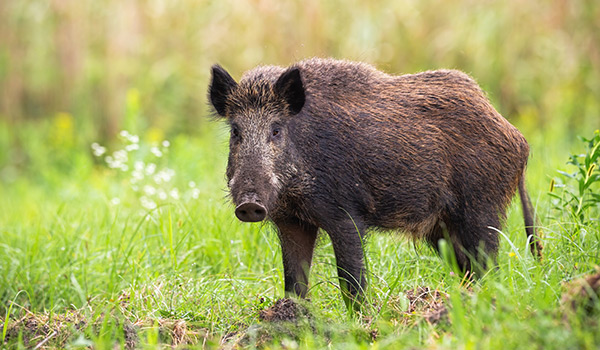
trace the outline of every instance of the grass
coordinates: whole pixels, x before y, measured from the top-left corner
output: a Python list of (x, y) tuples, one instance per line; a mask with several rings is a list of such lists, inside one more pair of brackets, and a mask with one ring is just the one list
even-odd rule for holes
[[(159, 202), (155, 209), (145, 209), (139, 198), (145, 193), (131, 189), (131, 173), (109, 168), (74, 139), (72, 146), (54, 145), (46, 139), (54, 132), (51, 125), (42, 132), (24, 129), (28, 136), (22, 149), (9, 152), (22, 152), (29, 160), (4, 170), (0, 193), (0, 308), (2, 343), (7, 348), (31, 347), (110, 348), (116, 345), (152, 348), (179, 345), (195, 348), (239, 347), (294, 348), (491, 348), (596, 348), (600, 342), (600, 323), (581, 314), (565, 312), (560, 299), (570, 287), (565, 283), (589, 274), (600, 261), (600, 232), (597, 226), (576, 230), (568, 220), (551, 210), (550, 198), (545, 193), (554, 169), (563, 169), (569, 147), (559, 143), (532, 145), (533, 155), (529, 170), (529, 189), (544, 227), (545, 257), (541, 264), (532, 258), (527, 248), (520, 207), (516, 202), (510, 207), (498, 258), (498, 267), (470, 287), (425, 245), (411, 243), (395, 234), (372, 235), (366, 246), (371, 284), (367, 294), (368, 305), (358, 317), (348, 314), (339, 293), (332, 247), (327, 237), (321, 237), (310, 281), (309, 317), (290, 330), (274, 327), (259, 319), (259, 313), (283, 296), (282, 266), (277, 237), (269, 225), (238, 223), (225, 194), (226, 134), (220, 126), (212, 125), (197, 137), (181, 136), (174, 138), (162, 158), (153, 158), (148, 151), (151, 141), (141, 140), (140, 150), (130, 153), (130, 161), (152, 159), (158, 168), (172, 167), (176, 176), (156, 188), (180, 188), (180, 197)], [(445, 296), (438, 300), (447, 311), (439, 321), (427, 322), (427, 304), (412, 310), (407, 291), (418, 291), (422, 286)], [(195, 182), (195, 199), (189, 182)], [(123, 145), (113, 144), (109, 152)]]

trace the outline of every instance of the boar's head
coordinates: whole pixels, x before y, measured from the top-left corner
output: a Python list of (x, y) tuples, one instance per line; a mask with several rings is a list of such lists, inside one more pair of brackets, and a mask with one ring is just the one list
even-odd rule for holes
[(239, 220), (247, 222), (255, 222), (264, 220), (276, 210), (282, 192), (298, 172), (296, 151), (290, 136), (292, 130), (289, 123), (301, 110), (305, 103), (305, 92), (299, 69), (291, 68), (286, 70), (276, 67), (266, 67), (258, 70), (238, 83), (218, 64), (212, 67), (212, 79), (209, 89), (209, 98), (218, 116), (226, 119), (230, 127), (230, 149), (226, 174), (232, 199), (236, 207), (235, 213)]

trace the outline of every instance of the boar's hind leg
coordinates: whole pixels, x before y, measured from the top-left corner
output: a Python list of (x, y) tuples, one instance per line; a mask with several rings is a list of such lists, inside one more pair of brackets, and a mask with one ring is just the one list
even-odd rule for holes
[(305, 297), (307, 292), (308, 284), (308, 278), (315, 242), (317, 235), (317, 227), (303, 222), (297, 219), (275, 221), (278, 230), (278, 234), (282, 250), (282, 256), (284, 268), (285, 290), (286, 295), (294, 294), (300, 297)]
[[(499, 242), (497, 233), (487, 226), (499, 228), (500, 224), (498, 217), (494, 216), (494, 211), (490, 211), (489, 213), (485, 213), (486, 218), (482, 218), (481, 215), (472, 215), (473, 220), (455, 220), (447, 220), (438, 223), (426, 239), (439, 253), (439, 239), (445, 239), (451, 244), (458, 267), (462, 272), (478, 274), (486, 271), (488, 258), (495, 258), (497, 251)], [(486, 222), (486, 225), (482, 225), (481, 222)]]
[[(475, 273), (475, 275), (482, 275), (487, 268), (487, 262), (488, 258), (495, 259), (499, 243), (498, 232), (488, 227), (494, 227), (500, 230), (500, 223), (495, 210), (491, 210), (487, 213), (473, 216), (471, 221), (460, 222), (457, 226), (449, 226), (449, 229), (458, 243), (454, 248), (456, 253), (459, 266), (463, 271)], [(459, 255), (462, 259), (458, 259)]]

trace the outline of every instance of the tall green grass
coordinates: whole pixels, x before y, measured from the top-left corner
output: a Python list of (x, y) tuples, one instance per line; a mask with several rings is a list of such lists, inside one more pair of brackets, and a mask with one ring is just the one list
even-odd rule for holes
[[(533, 144), (528, 184), (545, 234), (545, 258), (540, 264), (528, 253), (520, 205), (512, 205), (502, 234), (497, 266), (470, 288), (424, 244), (413, 245), (396, 234), (372, 235), (367, 242), (366, 248), (371, 283), (363, 316), (357, 318), (348, 314), (340, 296), (332, 248), (327, 236), (320, 239), (311, 276), (310, 307), (314, 323), (288, 331), (268, 330), (274, 338), (263, 338), (257, 313), (283, 295), (282, 266), (277, 237), (269, 225), (242, 224), (235, 220), (225, 192), (224, 170), (227, 148), (224, 128), (215, 122), (201, 137), (180, 136), (172, 140), (161, 161), (176, 172), (171, 184), (181, 189), (179, 200), (171, 198), (150, 211), (140, 203), (140, 194), (131, 189), (131, 175), (108, 167), (102, 159), (94, 156), (88, 145), (74, 143), (61, 157), (47, 140), (55, 126), (26, 131), (28, 136), (21, 152), (38, 154), (9, 171), (27, 171), (16, 177), (6, 176), (0, 188), (0, 315), (7, 317), (9, 327), (29, 315), (62, 315), (73, 310), (88, 323), (78, 331), (72, 321), (70, 338), (48, 340), (55, 346), (92, 344), (101, 348), (126, 343), (124, 324), (137, 326), (138, 344), (152, 346), (173, 342), (176, 320), (185, 321), (187, 338), (199, 347), (216, 347), (225, 335), (247, 336), (241, 344), (297, 347), (374, 348), (423, 347), (438, 348), (594, 348), (598, 343), (598, 322), (586, 321), (585, 316), (566, 318), (561, 310), (560, 296), (568, 289), (564, 283), (588, 274), (600, 261), (599, 228), (586, 225), (584, 234), (573, 235), (571, 224), (553, 210), (547, 192), (554, 169), (564, 169), (569, 147), (575, 152), (583, 151), (582, 145)], [(419, 315), (406, 315), (406, 291), (421, 286), (447, 293), (448, 320), (431, 325)], [(191, 180), (200, 191), (196, 199), (187, 194)], [(11, 334), (10, 346), (26, 342)], [(108, 147), (108, 153), (123, 147), (117, 143)], [(141, 140), (142, 149), (153, 141)], [(539, 157), (550, 163), (539, 166)], [(44, 338), (33, 338), (35, 346)]]

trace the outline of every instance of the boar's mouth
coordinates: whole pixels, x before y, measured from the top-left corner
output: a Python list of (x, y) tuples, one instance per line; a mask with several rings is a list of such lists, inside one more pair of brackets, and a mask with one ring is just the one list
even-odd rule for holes
[(239, 205), (238, 204), (235, 210), (235, 214), (240, 221), (247, 222), (257, 222), (262, 221), (266, 218), (267, 212), (266, 208), (260, 201), (255, 194), (253, 194), (244, 196), (244, 197)]

